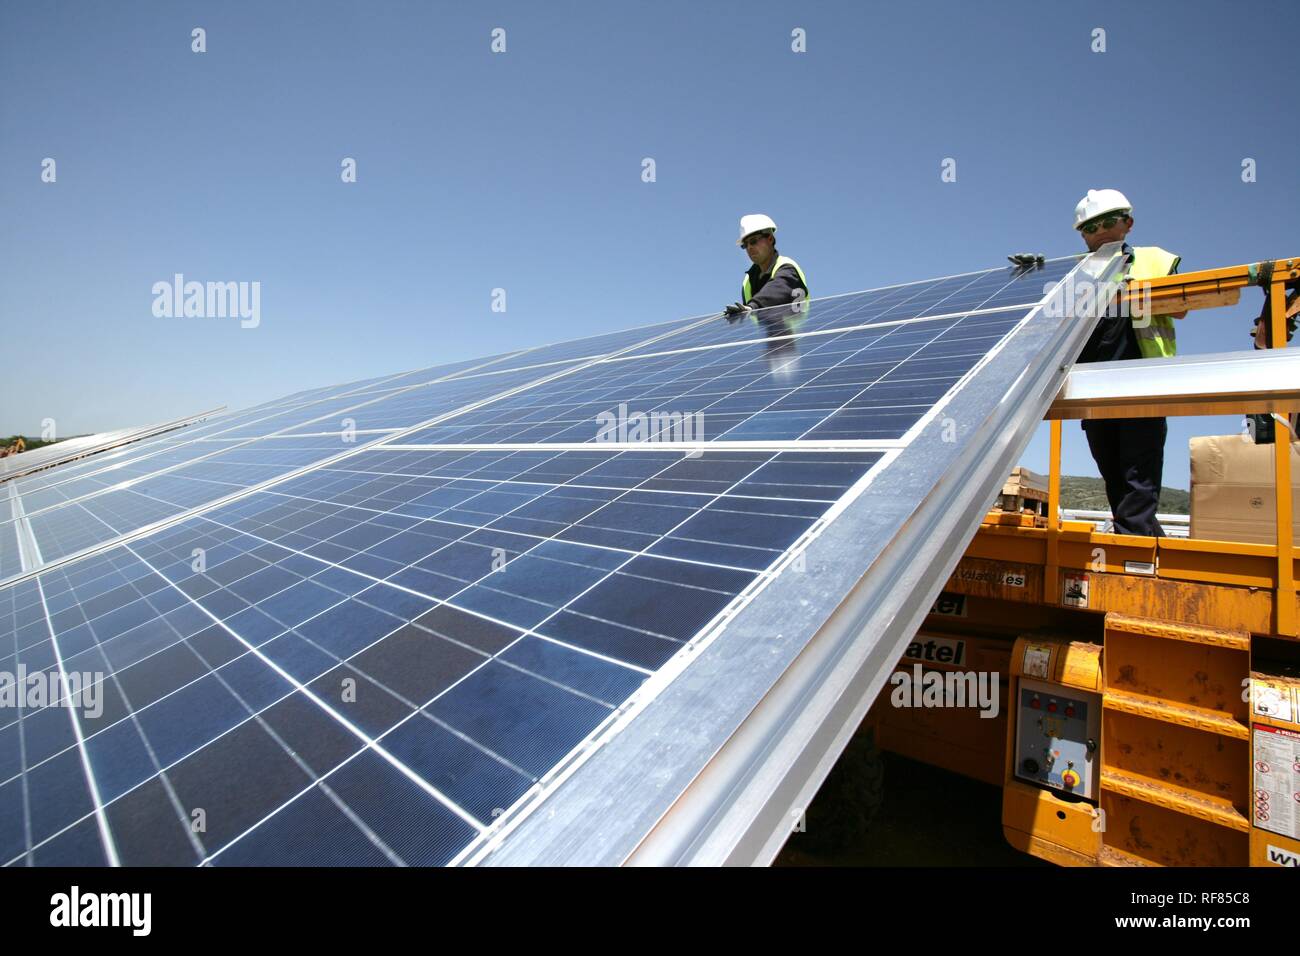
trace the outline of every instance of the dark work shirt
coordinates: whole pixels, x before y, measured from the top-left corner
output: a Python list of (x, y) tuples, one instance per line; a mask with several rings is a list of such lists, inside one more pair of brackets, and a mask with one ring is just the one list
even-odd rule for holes
[[(756, 309), (793, 303), (795, 290), (803, 289), (806, 296), (807, 291), (794, 267), (788, 264), (783, 265), (771, 276), (756, 264), (748, 270), (752, 297), (746, 304)], [(774, 249), (773, 256), (779, 256), (779, 252)]]
[[(1078, 358), (1078, 363), (1087, 363), (1139, 359), (1143, 357), (1133, 328), (1131, 316), (1120, 314), (1119, 295), (1116, 300), (1100, 320)], [(1125, 243), (1121, 250), (1127, 255), (1132, 256), (1132, 247)], [(1176, 266), (1171, 274), (1178, 272)]]
[[(1078, 363), (1087, 363), (1124, 360), (1142, 358), (1130, 317), (1120, 314), (1118, 297), (1097, 324), (1079, 356)], [(1123, 252), (1130, 255), (1133, 249), (1125, 242)]]

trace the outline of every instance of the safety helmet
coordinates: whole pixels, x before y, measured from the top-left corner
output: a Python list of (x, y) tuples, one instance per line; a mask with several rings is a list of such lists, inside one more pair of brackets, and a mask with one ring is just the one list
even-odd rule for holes
[(1123, 211), (1131, 214), (1132, 206), (1123, 193), (1114, 189), (1106, 189), (1094, 190), (1090, 189), (1084, 198), (1080, 200), (1076, 207), (1074, 217), (1074, 226), (1076, 230), (1090, 220), (1111, 212)]
[(774, 233), (777, 229), (775, 222), (768, 216), (764, 214), (749, 214), (742, 217), (740, 221), (740, 235), (736, 245), (741, 245), (746, 237), (758, 232), (769, 231)]

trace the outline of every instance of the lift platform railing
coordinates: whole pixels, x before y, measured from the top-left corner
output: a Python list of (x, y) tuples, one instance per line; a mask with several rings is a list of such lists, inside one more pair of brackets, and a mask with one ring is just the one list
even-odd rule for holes
[(1278, 421), (1274, 471), (1276, 510), (1276, 634), (1297, 637), (1295, 562), (1297, 557), (1292, 527), (1293, 510), (1290, 451), (1296, 436), (1287, 414), (1300, 411), (1300, 350), (1286, 349), (1288, 320), (1300, 312), (1300, 296), (1287, 301), (1287, 292), (1300, 284), (1300, 257), (1202, 271), (1131, 283), (1118, 302), (1134, 316), (1169, 314), (1236, 304), (1244, 287), (1261, 286), (1269, 291), (1271, 346), (1267, 351), (1224, 353), (1096, 364), (1073, 368), (1045, 417), (1051, 421), (1045, 583), (1045, 600), (1059, 600), (1060, 480), (1062, 421), (1068, 419), (1273, 413)]

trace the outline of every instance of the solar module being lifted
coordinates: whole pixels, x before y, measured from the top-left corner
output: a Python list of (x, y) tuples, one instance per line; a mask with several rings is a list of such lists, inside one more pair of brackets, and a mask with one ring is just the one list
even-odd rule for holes
[(741, 327), (701, 318), (307, 392), (11, 482), (0, 504), (0, 673), (28, 675), (0, 710), (0, 860), (10, 865), (769, 862), (870, 703), (1053, 396), (1118, 281), (1118, 248), (1028, 271), (1000, 269), (813, 301), (806, 315), (768, 315)]

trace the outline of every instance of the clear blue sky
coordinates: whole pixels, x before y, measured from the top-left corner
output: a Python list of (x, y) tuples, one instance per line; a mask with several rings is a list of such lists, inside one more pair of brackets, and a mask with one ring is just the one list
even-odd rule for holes
[[(0, 6), (0, 305), (5, 361), (0, 387), (0, 433), (39, 433), (41, 420), (54, 417), (63, 435), (163, 420), (219, 404), (240, 407), (306, 388), (714, 310), (734, 298), (745, 260), (734, 244), (738, 215), (765, 210), (780, 223), (781, 250), (800, 259), (817, 296), (995, 266), (1011, 251), (1078, 252), (1071, 209), (1087, 187), (1121, 187), (1135, 203), (1134, 241), (1181, 252), (1186, 270), (1300, 253), (1300, 137), (1294, 121), (1300, 8), (1295, 3), (883, 4), (868, 3), (562, 4), (43, 2)], [(180, 271), (189, 279), (261, 282), (261, 325), (249, 330), (230, 319), (154, 318), (152, 285)], [(1253, 290), (1239, 308), (1194, 314), (1178, 331), (1181, 352), (1248, 348), (1247, 327), (1261, 300)], [(1172, 421), (1165, 483), (1187, 487), (1187, 435), (1238, 430), (1232, 418)], [(1066, 472), (1096, 474), (1076, 423), (1067, 425)], [(357, 159), (358, 183), (340, 182), (343, 157)], [(1037, 438), (1024, 462), (1043, 468), (1046, 443)], [(192, 28), (207, 30), (207, 53), (191, 52)], [(492, 54), (490, 31), (505, 28), (507, 52)], [(807, 53), (791, 52), (793, 28), (807, 30)], [(507, 313), (490, 311), (495, 287), (507, 289)], [(940, 182), (945, 157), (957, 159), (957, 182)], [(1244, 157), (1257, 161), (1257, 183), (1241, 182)], [(44, 158), (56, 159), (57, 183), (40, 181)], [(1090, 51), (1095, 27), (1106, 29), (1106, 53)], [(655, 159), (657, 182), (641, 181), (643, 158)]]

